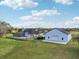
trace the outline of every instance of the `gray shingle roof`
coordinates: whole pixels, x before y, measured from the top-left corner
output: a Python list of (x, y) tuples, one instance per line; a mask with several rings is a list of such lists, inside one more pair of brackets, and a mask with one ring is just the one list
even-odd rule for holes
[(64, 30), (66, 29), (60, 28), (53, 28), (53, 30), (56, 29), (68, 35), (69, 34), (71, 34), (67, 31)]

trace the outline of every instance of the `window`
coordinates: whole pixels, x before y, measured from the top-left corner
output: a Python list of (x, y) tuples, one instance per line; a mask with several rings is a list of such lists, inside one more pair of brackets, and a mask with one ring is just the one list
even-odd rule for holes
[(63, 40), (64, 40), (63, 36), (62, 39)]
[(48, 40), (50, 38), (48, 35)]

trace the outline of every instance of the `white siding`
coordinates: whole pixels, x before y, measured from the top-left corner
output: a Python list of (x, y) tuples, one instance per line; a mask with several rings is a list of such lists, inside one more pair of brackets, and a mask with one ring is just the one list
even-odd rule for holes
[(68, 40), (69, 42), (72, 38), (71, 34), (69, 34), (68, 36)]
[(30, 38), (32, 37), (30, 36), (32, 35), (28, 34), (28, 32), (25, 32), (25, 37)]
[(51, 31), (49, 31), (49, 32), (45, 34), (45, 41), (53, 42), (57, 42), (66, 44), (71, 38), (71, 35), (66, 34), (56, 29), (55, 29)]

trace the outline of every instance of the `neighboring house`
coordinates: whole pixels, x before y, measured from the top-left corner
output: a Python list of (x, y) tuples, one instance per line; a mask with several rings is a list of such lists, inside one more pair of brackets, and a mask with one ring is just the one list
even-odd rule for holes
[(33, 36), (32, 29), (26, 29), (21, 33), (25, 34), (23, 36), (28, 38), (32, 38)]
[(40, 31), (43, 31), (38, 28), (34, 28), (32, 29), (25, 29), (24, 32), (25, 33), (27, 34), (27, 32), (30, 33), (30, 34), (32, 37), (36, 37), (40, 36), (44, 37), (44, 33)]
[(25, 29), (23, 32), (25, 33), (25, 37), (26, 36), (30, 35), (30, 37), (34, 37), (43, 36), (43, 34), (39, 32), (41, 30), (37, 29), (33, 28), (35, 29)]
[(13, 37), (21, 37), (19, 38), (23, 37), (30, 38), (34, 37), (38, 37), (39, 33), (39, 31), (34, 29), (24, 29), (24, 31), (15, 33), (14, 32)]
[(45, 34), (45, 40), (42, 40), (46, 42), (58, 43), (63, 44), (67, 44), (71, 39), (71, 34), (62, 29), (56, 28), (54, 28), (54, 29), (50, 31)]
[(31, 38), (32, 36), (32, 31), (31, 30), (27, 30), (27, 32), (25, 29), (24, 31), (15, 33), (14, 32), (13, 37), (24, 38), (24, 37), (27, 38)]

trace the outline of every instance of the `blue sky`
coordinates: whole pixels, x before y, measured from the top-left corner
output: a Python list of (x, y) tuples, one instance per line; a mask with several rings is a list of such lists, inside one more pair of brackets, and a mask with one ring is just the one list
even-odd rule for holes
[(5, 21), (11, 24), (12, 26), (17, 27), (33, 28), (51, 28), (55, 27), (62, 28), (60, 27), (69, 28), (79, 28), (79, 0), (0, 0), (0, 20)]

